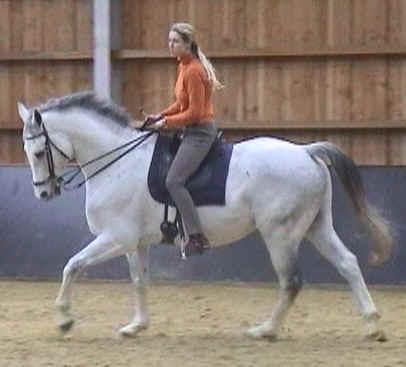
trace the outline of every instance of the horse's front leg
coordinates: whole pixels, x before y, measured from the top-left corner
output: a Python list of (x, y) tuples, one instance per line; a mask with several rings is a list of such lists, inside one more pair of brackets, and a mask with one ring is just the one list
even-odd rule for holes
[(127, 258), (131, 277), (135, 287), (135, 312), (133, 320), (130, 323), (119, 330), (120, 335), (130, 337), (134, 337), (142, 330), (146, 329), (149, 324), (149, 318), (146, 300), (146, 283), (148, 280), (148, 264), (149, 266), (148, 250), (148, 246), (140, 246), (135, 253), (127, 254)]
[(101, 234), (87, 246), (69, 260), (63, 271), (63, 279), (56, 302), (57, 316), (57, 324), (62, 332), (66, 332), (73, 326), (74, 320), (70, 312), (72, 287), (74, 281), (84, 269), (88, 266), (94, 265), (124, 254), (129, 250), (121, 246), (113, 243), (112, 237), (106, 234)]

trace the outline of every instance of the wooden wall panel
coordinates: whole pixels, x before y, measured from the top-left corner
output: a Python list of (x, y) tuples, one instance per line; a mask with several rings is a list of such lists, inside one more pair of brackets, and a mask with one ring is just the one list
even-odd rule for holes
[(16, 103), (20, 100), (30, 105), (44, 102), (50, 98), (67, 94), (78, 90), (91, 89), (92, 79), (90, 66), (86, 63), (58, 62), (59, 63), (47, 62), (28, 62), (10, 63), (0, 64), (0, 81), (2, 88), (0, 103), (2, 107), (0, 110), (0, 128), (19, 128), (20, 124), (17, 113), (16, 107)]
[(4, 1), (0, 1), (0, 52), (2, 52), (6, 51), (10, 49), (11, 39), (10, 29), (9, 24), (10, 12), (10, 8), (9, 3)]
[(386, 108), (387, 100), (386, 96), (388, 72), (387, 67), (387, 63), (385, 59), (368, 59), (365, 60), (354, 61), (352, 65), (352, 120), (385, 120), (387, 117)]
[[(70, 52), (92, 51), (92, 2), (87, 0), (0, 0), (0, 7), (0, 155), (0, 163), (19, 163), (24, 162), (20, 133), (21, 125), (17, 113), (16, 103), (20, 100), (28, 104), (37, 104), (45, 101), (52, 97), (63, 95), (79, 90), (91, 88), (92, 78), (91, 63), (87, 60), (80, 60), (76, 61), (64, 60), (63, 54)], [(40, 60), (25, 60), (25, 55), (54, 53), (61, 52), (59, 60), (52, 61)], [(16, 61), (8, 60), (10, 54), (18, 56)]]
[(157, 49), (166, 48), (167, 32), (171, 23), (178, 21), (192, 22), (197, 30), (199, 42), (206, 48), (213, 50), (220, 50), (226, 48), (269, 48), (280, 49), (289, 46), (304, 50), (315, 47), (369, 46), (374, 47), (389, 45), (405, 45), (406, 41), (406, 3), (402, 0), (230, 0), (123, 0), (123, 49), (142, 48)]
[(58, 51), (89, 50), (92, 46), (91, 16), (92, 10), (92, 2), (85, 0), (60, 0), (56, 1), (42, 0), (0, 0), (0, 15), (2, 22), (1, 34), (5, 41), (0, 43), (0, 50), (21, 51), (27, 52), (42, 51)]
[(325, 2), (321, 1), (296, 0), (280, 1), (259, 0), (254, 2), (246, 1), (246, 10), (249, 21), (247, 29), (246, 47), (250, 48), (273, 47), (279, 47), (288, 44), (295, 45), (300, 48), (305, 48), (311, 46), (319, 46), (324, 43), (325, 32), (323, 32), (324, 22)]
[(244, 84), (245, 82), (245, 64), (240, 62), (218, 62), (216, 65), (218, 74), (222, 83), (224, 84), (224, 88), (221, 90), (216, 92), (215, 97), (215, 111), (218, 116), (226, 116), (231, 121), (245, 121), (246, 112), (246, 89)]
[[(405, 101), (403, 97), (405, 89), (405, 61), (389, 61), (385, 58), (376, 60), (372, 58), (361, 59), (353, 58), (349, 60), (330, 60), (326, 62), (322, 60), (245, 60), (221, 61), (216, 64), (219, 73), (226, 87), (217, 93), (215, 99), (216, 118), (221, 126), (230, 129), (238, 129), (245, 126), (245, 135), (254, 135), (259, 132), (256, 126), (260, 123), (269, 128), (267, 134), (273, 133), (275, 123), (279, 127), (286, 124), (287, 129), (293, 123), (301, 122), (310, 129), (305, 134), (302, 130), (296, 135), (292, 130), (284, 136), (296, 139), (314, 141), (321, 137), (346, 148), (360, 164), (398, 164), (390, 149), (398, 150), (402, 140), (385, 128), (379, 130), (351, 131), (351, 122), (357, 124), (361, 121), (365, 121), (365, 127), (372, 121), (384, 127), (386, 121), (405, 121)], [(176, 72), (176, 61), (155, 60), (147, 63), (140, 61), (127, 61), (124, 78), (126, 85), (132, 84), (130, 93), (123, 89), (124, 103), (132, 113), (138, 113), (133, 101), (137, 100), (148, 111), (159, 111), (173, 101), (173, 88)], [(333, 126), (335, 121), (347, 121), (349, 130), (328, 134), (328, 131), (321, 132), (310, 128), (316, 121)]]
[[(247, 60), (220, 61), (216, 63), (219, 76), (225, 85), (224, 89), (216, 92), (216, 109), (219, 120), (227, 122), (268, 121), (271, 128), (273, 122), (307, 121), (310, 127), (316, 121), (364, 121), (405, 120), (404, 100), (402, 93), (405, 87), (405, 70), (406, 61), (388, 62), (384, 59), (355, 60), (350, 61), (332, 60), (328, 62), (307, 60), (297, 61), (288, 60), (276, 61), (263, 59), (258, 61)], [(135, 83), (133, 74), (137, 74), (140, 85), (137, 92), (158, 101), (154, 105), (167, 105), (173, 98), (173, 87), (176, 77), (176, 61), (155, 60), (146, 62), (130, 60), (126, 62), (124, 82), (129, 83), (128, 76)]]
[[(388, 88), (387, 87), (388, 95), (388, 99), (387, 108), (389, 117), (393, 119), (399, 119), (406, 120), (406, 60), (391, 60), (390, 62)], [(397, 132), (390, 134), (388, 138), (388, 147), (389, 155), (387, 164), (396, 165), (406, 165), (406, 131), (397, 131)]]
[(387, 15), (388, 23), (388, 33), (387, 41), (389, 44), (400, 45), (406, 45), (406, 21), (405, 23), (406, 15), (406, 4), (404, 0), (391, 0), (387, 2), (388, 10), (388, 17)]
[(385, 164), (394, 165), (405, 165), (406, 159), (406, 132), (402, 131), (403, 132), (395, 132), (389, 135), (388, 142), (388, 160)]
[(387, 34), (388, 27), (387, 23), (388, 19), (388, 7), (386, 1), (376, 0), (359, 0), (353, 1), (352, 16), (352, 22), (351, 37), (353, 45), (363, 45), (368, 44), (376, 46), (384, 45), (387, 40), (388, 32)]
[(388, 80), (386, 89), (387, 91), (387, 111), (389, 119), (400, 120), (406, 120), (406, 58), (402, 59), (394, 59), (388, 61)]
[(141, 33), (146, 32), (145, 25), (141, 27), (142, 21), (142, 2), (138, 1), (122, 1), (122, 9), (121, 26), (122, 30), (121, 35), (121, 39), (122, 47), (129, 48), (129, 49), (142, 47), (141, 40)]
[(352, 117), (352, 87), (351, 83), (352, 69), (351, 63), (345, 60), (328, 60), (325, 65), (326, 69), (325, 94), (326, 98), (325, 111), (326, 109), (326, 119), (331, 120), (339, 120), (350, 121)]
[(388, 156), (387, 131), (357, 131), (355, 132), (351, 132), (351, 155), (356, 160), (358, 164), (385, 165), (388, 161)]
[[(213, 62), (226, 88), (216, 95), (215, 107), (217, 119), (231, 138), (253, 135), (275, 135), (302, 142), (326, 139), (335, 143), (362, 164), (406, 164), (406, 39), (406, 0), (122, 0), (122, 50), (145, 50), (146, 57), (119, 60), (113, 59), (121, 69), (122, 102), (135, 117), (139, 117), (139, 107), (148, 112), (159, 111), (173, 101), (173, 88), (176, 77), (176, 60), (167, 57), (167, 31), (173, 21), (188, 21), (196, 26), (198, 44), (209, 53), (234, 52), (234, 57), (213, 57)], [(2, 154), (11, 161), (18, 161), (19, 148), (14, 152), (12, 130), (18, 126), (15, 104), (18, 99), (33, 103), (81, 89), (90, 89), (92, 76), (91, 60), (39, 60), (2, 61), (1, 56), (13, 53), (89, 52), (92, 48), (92, 2), (88, 0), (0, 0), (0, 133), (4, 129)], [(245, 57), (244, 52), (253, 53), (263, 49), (265, 55)], [(159, 56), (147, 57), (151, 51)]]
[(215, 50), (220, 50), (226, 48), (237, 49), (244, 45), (249, 25), (247, 22), (246, 4), (246, 0), (224, 0), (222, 1), (215, 1), (211, 3), (211, 9), (209, 16), (212, 22), (206, 22), (204, 33), (211, 36), (205, 41), (204, 47)]
[(22, 140), (21, 133), (14, 131), (6, 130), (2, 130), (0, 137), (0, 164), (19, 164), (25, 162), (25, 156), (24, 156)]
[(174, 99), (174, 93), (173, 88), (176, 78), (176, 63), (174, 62), (169, 65), (164, 61), (157, 61), (151, 61), (147, 64), (142, 61), (129, 61), (122, 64), (122, 78), (124, 81), (122, 91), (122, 103), (135, 118), (141, 118), (139, 109), (143, 108), (146, 113), (155, 113), (160, 111), (167, 107)]
[(326, 21), (325, 19), (326, 27), (326, 45), (331, 48), (336, 47), (342, 47), (351, 44), (352, 36), (352, 31), (351, 27), (352, 23), (353, 7), (353, 0), (327, 0)]

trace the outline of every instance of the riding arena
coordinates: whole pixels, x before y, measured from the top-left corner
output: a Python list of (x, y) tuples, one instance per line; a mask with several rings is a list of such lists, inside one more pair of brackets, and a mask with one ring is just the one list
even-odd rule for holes
[[(406, 314), (405, 228), (406, 136), (406, 0), (4, 0), (0, 2), (0, 82), (0, 142), (1, 218), (0, 277), (2, 327), (0, 333), (0, 366), (269, 366), (405, 366)], [(195, 128), (195, 144), (202, 144), (206, 119), (181, 127), (168, 124), (193, 109), (200, 95), (186, 77), (179, 83), (187, 57), (174, 54), (173, 41), (207, 70), (201, 80), (220, 81), (213, 92), (215, 133), (197, 170), (183, 183), (193, 199), (206, 246), (190, 248), (196, 236), (188, 228), (192, 217), (183, 212), (169, 186), (171, 170)], [(180, 89), (189, 94), (189, 107), (172, 104)], [(157, 113), (169, 105), (183, 112)]]

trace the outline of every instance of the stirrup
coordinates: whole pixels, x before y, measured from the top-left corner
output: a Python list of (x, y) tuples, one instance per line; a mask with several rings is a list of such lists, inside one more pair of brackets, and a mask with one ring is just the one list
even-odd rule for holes
[(182, 219), (179, 211), (176, 207), (176, 214), (175, 219), (172, 223), (168, 219), (168, 209), (169, 205), (166, 203), (164, 207), (164, 217), (163, 221), (160, 226), (160, 229), (163, 237), (159, 243), (164, 243), (174, 245), (174, 240), (179, 234), (183, 241), (185, 238), (185, 232), (184, 234)]

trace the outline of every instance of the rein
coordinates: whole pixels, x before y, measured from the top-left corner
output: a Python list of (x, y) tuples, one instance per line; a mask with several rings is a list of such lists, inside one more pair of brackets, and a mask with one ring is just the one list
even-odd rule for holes
[[(132, 140), (109, 151), (93, 159), (74, 169), (69, 171), (58, 177), (57, 182), (62, 185), (65, 190), (71, 191), (79, 188), (88, 181), (106, 169), (129, 153), (145, 141), (152, 135), (157, 131), (151, 131)], [(121, 150), (127, 146), (131, 146), (117, 157), (100, 168), (83, 180), (75, 185), (71, 187), (66, 186), (74, 180), (84, 167), (88, 166), (116, 152)], [(71, 176), (67, 179), (64, 178), (69, 175)]]
[[(72, 191), (79, 188), (88, 181), (122, 158), (144, 142), (152, 135), (158, 131), (153, 130), (111, 150), (59, 176), (55, 175), (55, 169), (53, 155), (51, 147), (54, 147), (56, 151), (69, 161), (73, 160), (57, 146), (50, 138), (44, 124), (42, 124), (42, 132), (36, 135), (26, 137), (25, 140), (33, 140), (42, 136), (45, 136), (45, 149), (49, 174), (47, 178), (41, 181), (33, 181), (33, 186), (38, 186), (46, 184), (51, 181), (56, 183), (56, 190), (57, 194), (60, 194), (60, 185), (66, 190)], [(100, 168), (82, 181), (71, 187), (66, 186), (69, 184), (78, 176), (83, 168), (101, 160), (102, 159), (129, 146), (131, 146), (117, 157)], [(69, 178), (65, 179), (69, 174)]]

